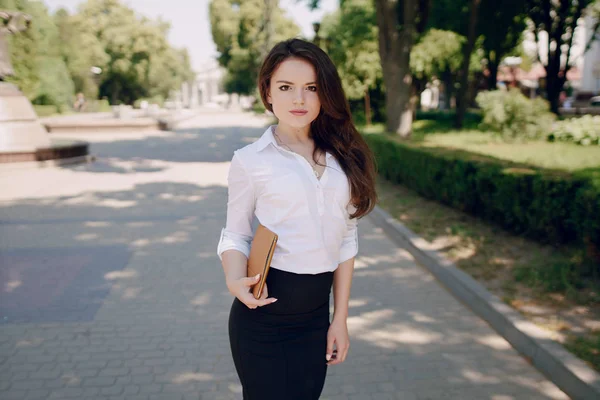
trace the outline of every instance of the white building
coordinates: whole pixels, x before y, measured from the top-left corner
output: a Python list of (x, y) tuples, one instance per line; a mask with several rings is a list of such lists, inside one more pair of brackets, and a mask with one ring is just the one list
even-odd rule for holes
[[(583, 70), (580, 91), (583, 92), (590, 92), (600, 96), (600, 40), (595, 40), (592, 44), (590, 49), (586, 52), (583, 58), (583, 64), (582, 68)], [(592, 31), (595, 21), (594, 19), (589, 16), (585, 18), (585, 44), (591, 39)]]
[(194, 95), (197, 99), (197, 105), (202, 106), (218, 104), (223, 104), (226, 100), (228, 96), (224, 91), (223, 84), (223, 79), (226, 72), (224, 68), (220, 66), (216, 60), (212, 59), (203, 64), (197, 72), (196, 77)]
[(209, 60), (201, 65), (196, 74), (195, 80), (183, 83), (179, 91), (174, 96), (181, 104), (184, 108), (192, 108), (223, 105), (227, 104), (229, 97), (223, 90), (223, 79), (225, 75), (225, 69), (219, 66), (217, 60)]
[(224, 68), (218, 65), (217, 61), (213, 59), (206, 62), (201, 65), (197, 72), (195, 81), (191, 82), (184, 82), (177, 94), (177, 98), (183, 107), (188, 108), (207, 107), (233, 109), (250, 109), (255, 99), (251, 96), (243, 96), (236, 94), (227, 94), (224, 90), (223, 82), (226, 72)]
[(223, 82), (226, 73), (225, 69), (218, 64), (216, 60), (210, 60), (201, 65), (196, 74), (196, 80), (192, 82), (184, 82), (181, 86), (178, 96), (183, 107), (187, 108), (206, 107), (234, 109), (238, 110), (251, 108), (255, 99), (251, 96), (241, 96), (235, 93), (231, 94), (224, 93)]

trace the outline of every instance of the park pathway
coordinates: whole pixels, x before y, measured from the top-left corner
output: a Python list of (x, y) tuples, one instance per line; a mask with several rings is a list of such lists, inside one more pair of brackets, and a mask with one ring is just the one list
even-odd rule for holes
[[(225, 218), (227, 197), (226, 176), (233, 151), (262, 135), (266, 120), (242, 113), (207, 113), (185, 122), (174, 132), (96, 134), (86, 136), (97, 159), (93, 164), (0, 172), (0, 399), (124, 399), (128, 400), (241, 399), (241, 392), (230, 356), (227, 334), (227, 316), (232, 299), (225, 286), (216, 247)], [(507, 342), (450, 295), (402, 248), (398, 248), (366, 217), (359, 222), (360, 245), (352, 291), (349, 321), (351, 348), (346, 364), (330, 367), (322, 399), (381, 400), (386, 399), (535, 400), (568, 398), (513, 350)]]

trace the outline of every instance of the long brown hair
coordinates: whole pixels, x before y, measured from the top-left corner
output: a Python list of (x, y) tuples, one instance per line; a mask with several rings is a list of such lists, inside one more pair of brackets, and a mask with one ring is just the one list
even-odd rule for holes
[(369, 213), (374, 207), (377, 201), (375, 186), (376, 169), (373, 154), (353, 123), (349, 105), (342, 86), (341, 80), (335, 66), (327, 54), (315, 44), (302, 40), (294, 38), (275, 45), (266, 57), (262, 65), (258, 78), (258, 86), (263, 104), (269, 111), (273, 111), (272, 107), (267, 100), (271, 77), (279, 65), (288, 58), (295, 57), (303, 59), (311, 63), (316, 71), (317, 79), (317, 91), (321, 105), (320, 113), (311, 124), (310, 133), (315, 145), (312, 159), (316, 158), (317, 150), (326, 151), (334, 155), (349, 179), (351, 190), (351, 203), (358, 209), (350, 217), (359, 218)]

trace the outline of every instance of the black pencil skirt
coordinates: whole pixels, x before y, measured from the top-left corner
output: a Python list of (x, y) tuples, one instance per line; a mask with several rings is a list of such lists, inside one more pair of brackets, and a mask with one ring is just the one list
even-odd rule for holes
[(297, 274), (271, 268), (267, 277), (268, 296), (279, 299), (275, 303), (254, 309), (250, 309), (236, 298), (232, 304), (229, 320), (229, 335), (232, 354), (236, 370), (243, 388), (243, 400), (318, 400), (324, 386), (327, 369), (326, 358), (327, 334), (330, 323), (329, 318), (329, 301), (333, 278), (333, 271), (314, 275), (308, 274)]

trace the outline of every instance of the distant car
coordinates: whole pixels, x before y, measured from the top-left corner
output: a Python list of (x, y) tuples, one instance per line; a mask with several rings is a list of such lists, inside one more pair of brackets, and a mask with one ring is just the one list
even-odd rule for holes
[(591, 98), (590, 97), (590, 102), (589, 102), (591, 107), (600, 107), (600, 96), (595, 96)]

